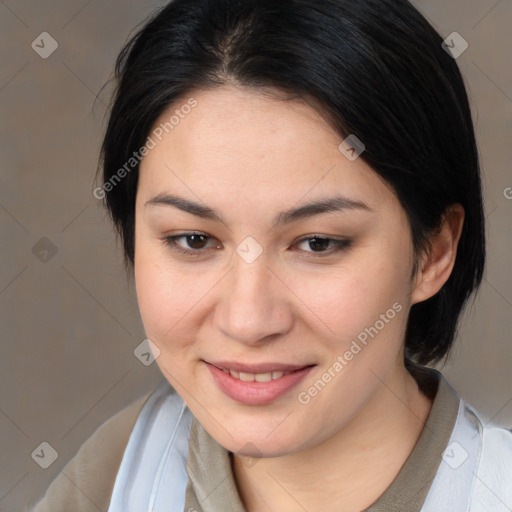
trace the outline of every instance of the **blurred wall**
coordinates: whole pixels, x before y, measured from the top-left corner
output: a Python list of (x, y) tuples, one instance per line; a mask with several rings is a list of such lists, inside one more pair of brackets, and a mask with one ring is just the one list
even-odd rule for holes
[[(122, 268), (121, 257), (109, 222), (92, 192), (105, 109), (112, 89), (108, 86), (96, 96), (111, 74), (115, 57), (132, 30), (163, 2), (144, 0), (67, 0), (5, 0), (0, 3), (1, 48), (0, 103), (2, 119), (0, 193), (0, 308), (1, 312), (0, 405), (0, 510), (20, 511), (36, 501), (52, 480), (99, 425), (130, 402), (154, 388), (162, 377), (155, 364), (146, 367), (133, 354), (145, 337), (137, 309), (135, 293)], [(470, 46), (457, 60), (465, 77), (471, 98), (483, 166), (487, 218), (489, 259), (486, 276), (478, 299), (465, 317), (452, 361), (442, 370), (462, 396), (492, 420), (512, 427), (512, 260), (511, 256), (512, 184), (512, 82), (510, 22), (512, 18), (512, 3), (505, 0), (462, 1), (416, 0), (415, 4), (445, 37), (457, 31)], [(54, 463), (45, 470), (30, 455), (46, 441), (59, 453)]]

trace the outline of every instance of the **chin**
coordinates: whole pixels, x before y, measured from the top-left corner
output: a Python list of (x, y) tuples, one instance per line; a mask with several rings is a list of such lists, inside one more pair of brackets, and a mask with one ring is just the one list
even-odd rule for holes
[(305, 432), (297, 425), (285, 425), (286, 421), (282, 422), (282, 417), (277, 421), (267, 422), (259, 420), (256, 425), (254, 419), (245, 417), (238, 422), (234, 420), (229, 422), (228, 434), (221, 426), (210, 421), (202, 425), (218, 443), (228, 450), (240, 456), (256, 458), (278, 457), (290, 454), (305, 449)]

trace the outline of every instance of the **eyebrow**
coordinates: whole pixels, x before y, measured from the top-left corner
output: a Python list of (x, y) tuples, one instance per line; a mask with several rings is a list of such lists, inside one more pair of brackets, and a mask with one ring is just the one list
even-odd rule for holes
[[(338, 212), (349, 210), (360, 210), (372, 212), (375, 211), (364, 203), (357, 200), (353, 200), (343, 196), (333, 196), (335, 197), (322, 198), (301, 206), (284, 211), (278, 214), (273, 220), (272, 227), (276, 228), (299, 220), (308, 218), (325, 213)], [(200, 203), (173, 195), (165, 194), (160, 194), (145, 203), (145, 207), (150, 206), (173, 206), (183, 211), (204, 219), (225, 223), (220, 213), (215, 209)]]

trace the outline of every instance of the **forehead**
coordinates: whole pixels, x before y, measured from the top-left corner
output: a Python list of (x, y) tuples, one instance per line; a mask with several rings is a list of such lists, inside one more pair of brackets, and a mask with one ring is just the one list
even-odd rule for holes
[[(154, 194), (169, 191), (162, 188), (186, 190), (187, 186), (200, 197), (206, 195), (229, 199), (235, 193), (262, 198), (270, 196), (275, 203), (282, 203), (284, 198), (293, 198), (297, 201), (306, 194), (313, 196), (337, 192), (362, 196), (369, 205), (395, 199), (385, 195), (391, 193), (375, 172), (360, 158), (351, 162), (338, 148), (343, 139), (328, 123), (323, 115), (309, 103), (300, 99), (287, 100), (256, 91), (227, 86), (217, 89), (195, 90), (166, 110), (154, 125), (153, 132), (160, 126), (160, 140), (154, 137), (156, 145), (141, 162), (139, 185), (142, 191)], [(184, 108), (193, 100), (194, 108)]]

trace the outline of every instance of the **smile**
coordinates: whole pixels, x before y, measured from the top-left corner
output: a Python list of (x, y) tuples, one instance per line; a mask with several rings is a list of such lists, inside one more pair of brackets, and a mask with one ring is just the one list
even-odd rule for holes
[(225, 395), (236, 402), (248, 405), (262, 405), (269, 404), (284, 396), (297, 386), (316, 365), (288, 365), (276, 363), (267, 363), (256, 365), (246, 365), (230, 362), (219, 362), (211, 363), (204, 361), (215, 386)]
[(278, 379), (293, 372), (290, 371), (285, 372), (281, 371), (277, 371), (262, 373), (252, 373), (242, 372), (221, 368), (223, 372), (228, 374), (235, 379), (240, 380), (246, 382), (267, 382)]

